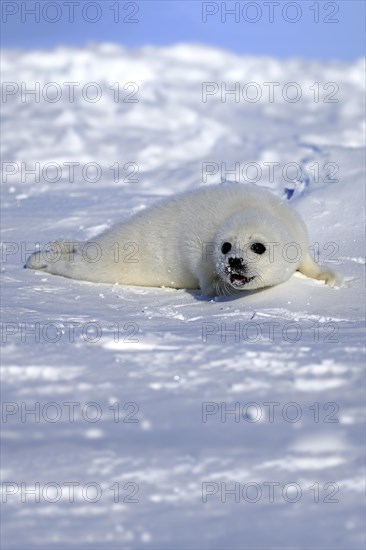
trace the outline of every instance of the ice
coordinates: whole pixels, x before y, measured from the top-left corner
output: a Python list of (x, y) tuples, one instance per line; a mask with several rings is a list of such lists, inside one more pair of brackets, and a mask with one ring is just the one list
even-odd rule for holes
[[(3, 103), (3, 161), (8, 171), (3, 176), (3, 329), (2, 338), (3, 462), (3, 547), (11, 549), (141, 548), (152, 549), (256, 548), (359, 549), (364, 547), (364, 257), (364, 59), (350, 64), (238, 56), (209, 47), (189, 45), (133, 50), (109, 44), (41, 51), (3, 50), (3, 81), (19, 84), (19, 91)], [(290, 199), (305, 219), (316, 258), (341, 272), (348, 285), (336, 290), (298, 275), (282, 285), (233, 300), (206, 300), (196, 292), (85, 283), (22, 269), (28, 253), (58, 238), (84, 240), (164, 196), (224, 180), (222, 162), (231, 172), (239, 162), (241, 184), (245, 165), (256, 163), (263, 172), (257, 182)], [(258, 102), (236, 101), (230, 94), (221, 102), (221, 91), (202, 101), (202, 86), (206, 81), (232, 89), (236, 84), (257, 83), (264, 94)], [(22, 503), (21, 483), (34, 490), (38, 481), (41, 488), (53, 483), (62, 488), (60, 500), (53, 502), (55, 485), (36, 502), (30, 493)], [(303, 95), (297, 103), (286, 102), (281, 92), (290, 81), (299, 84)], [(41, 92), (50, 81), (59, 84), (63, 97), (57, 102), (45, 101)], [(80, 90), (91, 81), (98, 84), (103, 93), (98, 102), (87, 101)], [(21, 82), (30, 88), (40, 82), (40, 102), (30, 95), (21, 100)], [(283, 169), (290, 162), (302, 168), (293, 182), (285, 179)], [(268, 101), (266, 82), (278, 82), (274, 102)], [(74, 102), (68, 101), (66, 82), (77, 82)], [(240, 485), (239, 503), (234, 495), (221, 493), (221, 482), (230, 490)], [(294, 487), (283, 493), (285, 485), (297, 483), (302, 495), (294, 502)], [(101, 178), (85, 169), (86, 163), (98, 163)], [(70, 502), (66, 483), (76, 482), (74, 502)], [(268, 180), (268, 163), (276, 163), (274, 180)], [(213, 163), (213, 175), (205, 174), (203, 163)], [(26, 171), (39, 163), (40, 177)], [(274, 503), (269, 500), (269, 483), (274, 483)], [(319, 83), (319, 101), (314, 101), (314, 83)], [(134, 91), (137, 102), (123, 102)], [(74, 163), (74, 178), (64, 163)], [(214, 494), (203, 495), (205, 482)], [(324, 101), (331, 92), (338, 102)]]

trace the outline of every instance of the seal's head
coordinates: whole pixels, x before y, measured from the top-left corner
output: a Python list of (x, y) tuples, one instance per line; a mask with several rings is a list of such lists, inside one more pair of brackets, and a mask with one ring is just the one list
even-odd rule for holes
[(234, 290), (252, 290), (278, 284), (287, 280), (297, 268), (301, 258), (289, 260), (284, 253), (288, 244), (291, 240), (290, 235), (279, 219), (259, 210), (249, 213), (242, 213), (236, 214), (227, 220), (222, 226), (216, 235), (215, 240), (214, 254), (215, 268), (219, 285), (224, 293)]

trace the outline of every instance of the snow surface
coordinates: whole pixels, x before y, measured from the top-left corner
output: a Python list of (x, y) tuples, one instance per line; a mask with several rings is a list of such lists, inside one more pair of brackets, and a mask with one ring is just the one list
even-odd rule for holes
[[(73, 104), (64, 97), (55, 103), (14, 94), (3, 103), (3, 161), (20, 168), (13, 176), (3, 177), (3, 282), (2, 398), (7, 412), (2, 428), (3, 548), (20, 549), (123, 548), (358, 549), (364, 547), (364, 298), (364, 59), (352, 64), (242, 57), (197, 45), (126, 50), (111, 43), (87, 48), (27, 52), (11, 50), (3, 51), (3, 81), (29, 85), (66, 82), (99, 83), (104, 92), (99, 102), (87, 102), (76, 90)], [(225, 162), (229, 170), (237, 163), (257, 162), (264, 170), (259, 183), (288, 196), (307, 222), (311, 242), (323, 262), (333, 258), (347, 285), (335, 290), (297, 274), (283, 285), (233, 300), (205, 300), (194, 292), (84, 283), (22, 269), (26, 254), (56, 238), (87, 239), (164, 195), (221, 181), (220, 172), (202, 182), (202, 162)], [(220, 101), (219, 93), (201, 102), (202, 82), (257, 83), (266, 91), (265, 82), (298, 83), (303, 93), (295, 104), (276, 94), (275, 101)], [(95, 183), (87, 182), (78, 167), (74, 183), (64, 169), (60, 180), (52, 183), (50, 173), (37, 182), (31, 174), (22, 182), (21, 162), (32, 163), (98, 162), (103, 176)], [(139, 86), (137, 103), (114, 102), (111, 87), (118, 81), (125, 98), (124, 82), (135, 82)], [(62, 486), (61, 500), (52, 503), (52, 488), (34, 503), (34, 496), (21, 494), (21, 482), (28, 491), (38, 482), (42, 490), (48, 482)], [(281, 176), (282, 167), (290, 161), (301, 166), (301, 177), (292, 185)], [(283, 486), (296, 482), (303, 492), (296, 503), (282, 496)], [(264, 162), (280, 162), (274, 183), (267, 181)], [(89, 482), (103, 491), (94, 504), (82, 491)], [(20, 418), (21, 406), (41, 408), (40, 422), (32, 415)], [(336, 104), (322, 101), (334, 88), (323, 89), (327, 83), (337, 83)], [(230, 494), (224, 500), (221, 483), (228, 489), (240, 488), (239, 502)], [(220, 410), (233, 409), (240, 406), (240, 419), (229, 413), (221, 423)], [(66, 482), (78, 482), (74, 502), (70, 502)], [(218, 491), (203, 502), (202, 487), (206, 483)], [(119, 181), (115, 181), (110, 166), (117, 162), (122, 166)], [(124, 164), (137, 163), (140, 172), (131, 177)], [(103, 417), (90, 423), (97, 408), (84, 408), (93, 401)], [(202, 422), (202, 409), (209, 401), (212, 413)], [(112, 485), (120, 483), (119, 502), (114, 502)], [(269, 500), (268, 483), (274, 481), (274, 503)], [(320, 102), (309, 88), (320, 83)], [(70, 421), (70, 402), (76, 403), (74, 423)], [(275, 403), (272, 423), (267, 403)], [(315, 166), (320, 166), (320, 178), (313, 177)], [(120, 422), (114, 422), (117, 401)], [(298, 422), (288, 421), (301, 411)], [(62, 418), (51, 423), (58, 410)], [(318, 482), (319, 502), (314, 498)], [(262, 496), (252, 502), (260, 488)]]

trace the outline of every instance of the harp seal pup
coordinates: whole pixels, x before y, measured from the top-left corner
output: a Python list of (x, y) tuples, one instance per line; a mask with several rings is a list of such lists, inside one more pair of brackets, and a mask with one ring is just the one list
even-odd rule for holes
[(304, 223), (297, 212), (283, 200), (262, 187), (233, 183), (212, 185), (181, 193), (162, 200), (114, 226), (94, 239), (86, 242), (58, 241), (50, 243), (49, 250), (35, 252), (28, 258), (25, 267), (75, 279), (101, 283), (115, 283), (148, 287), (169, 287), (179, 289), (201, 289), (204, 296), (227, 295), (239, 291), (254, 290), (283, 283), (297, 270), (309, 277), (325, 281), (330, 286), (340, 286), (342, 281), (338, 274), (315, 263), (310, 255), (307, 231)]

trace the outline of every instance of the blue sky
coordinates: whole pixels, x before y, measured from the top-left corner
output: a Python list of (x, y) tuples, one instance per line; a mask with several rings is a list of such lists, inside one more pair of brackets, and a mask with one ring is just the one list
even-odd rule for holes
[(90, 1), (86, 0), (68, 0), (12, 1), (2, 0), (2, 46), (22, 48), (49, 48), (61, 45), (83, 45), (93, 42), (114, 42), (133, 48), (148, 45), (167, 45), (185, 42), (201, 43), (220, 47), (237, 53), (253, 55), (271, 55), (279, 57), (299, 57), (325, 60), (329, 59), (352, 60), (365, 55), (365, 0), (318, 1), (299, 0), (292, 2), (285, 0), (261, 1), (219, 1), (203, 2), (199, 0), (139, 0), (135, 1), (113, 0)]

